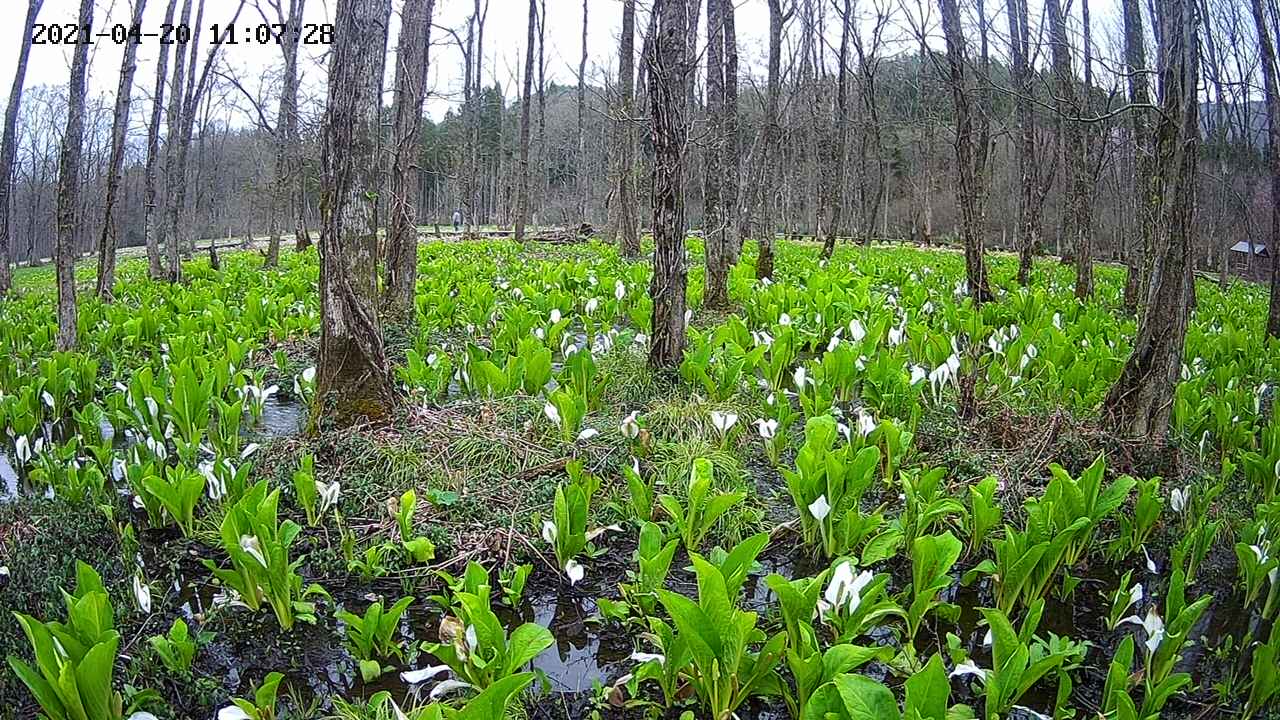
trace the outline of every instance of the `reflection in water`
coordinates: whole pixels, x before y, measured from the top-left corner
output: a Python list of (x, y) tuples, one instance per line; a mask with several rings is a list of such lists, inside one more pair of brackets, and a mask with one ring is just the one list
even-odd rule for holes
[(4, 453), (0, 453), (0, 483), (2, 483), (4, 491), (0, 498), (11, 499), (17, 497), (19, 490), (19, 476), (11, 464), (8, 455)]
[(296, 435), (302, 431), (307, 421), (308, 409), (306, 405), (293, 398), (283, 398), (274, 394), (265, 401), (262, 414), (257, 425), (253, 430), (257, 433), (268, 438), (288, 437)]

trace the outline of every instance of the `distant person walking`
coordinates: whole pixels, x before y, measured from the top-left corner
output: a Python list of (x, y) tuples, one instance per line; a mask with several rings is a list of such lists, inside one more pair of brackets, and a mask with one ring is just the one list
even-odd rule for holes
[(463, 216), (460, 210), (455, 210), (452, 215), (452, 221), (455, 232), (461, 232)]

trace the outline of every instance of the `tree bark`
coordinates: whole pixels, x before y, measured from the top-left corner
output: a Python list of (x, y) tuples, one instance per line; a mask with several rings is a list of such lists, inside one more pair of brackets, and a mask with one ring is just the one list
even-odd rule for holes
[(837, 62), (836, 97), (831, 116), (831, 129), (833, 136), (830, 150), (820, 147), (816, 149), (818, 156), (827, 158), (826, 167), (820, 170), (819, 186), (818, 233), (823, 243), (822, 258), (830, 258), (833, 254), (837, 235), (841, 229), (844, 198), (846, 123), (848, 115), (848, 79), (847, 74), (850, 36), (854, 20), (850, 0), (845, 0), (841, 9), (841, 37)]
[[(269, 220), (269, 242), (264, 266), (271, 268), (278, 266), (282, 229), (281, 217), (289, 208), (292, 187), (295, 183), (297, 142), (297, 104), (298, 80), (297, 59), (300, 36), (292, 36), (286, 32), (280, 42), (283, 59), (283, 73), (281, 94), (275, 131), (275, 161)], [(300, 27), (306, 0), (291, 0), (287, 20), (280, 5), (276, 5), (277, 21), (289, 28)], [(295, 236), (300, 226), (295, 215)]]
[(1134, 200), (1137, 211), (1138, 239), (1126, 249), (1127, 273), (1123, 296), (1124, 307), (1130, 314), (1137, 310), (1140, 301), (1146, 301), (1154, 240), (1157, 204), (1151, 195), (1156, 189), (1153, 173), (1154, 149), (1151, 142), (1151, 127), (1149, 109), (1150, 99), (1147, 76), (1145, 38), (1139, 0), (1121, 0), (1124, 29), (1125, 63), (1128, 81), (1131, 127), (1134, 157)]
[(517, 201), (517, 212), (514, 227), (514, 240), (519, 243), (524, 241), (525, 226), (528, 221), (530, 207), (529, 192), (529, 157), (531, 108), (536, 36), (538, 21), (537, 4), (536, 0), (529, 0), (529, 7), (527, 41), (521, 109), (521, 118), (519, 136), (519, 183)]
[(585, 223), (587, 215), (587, 187), (584, 181), (587, 174), (587, 167), (585, 139), (586, 97), (586, 69), (588, 57), (588, 0), (582, 0), (582, 50), (579, 61), (578, 72), (576, 146), (575, 155), (575, 188), (578, 196), (577, 201), (578, 219), (579, 223)]
[(635, 34), (635, 0), (623, 0), (623, 12), (619, 66), (620, 106), (618, 110), (621, 116), (615, 127), (618, 138), (617, 167), (615, 171), (617, 216), (617, 238), (621, 253), (625, 258), (632, 259), (639, 257), (641, 248), (637, 224), (638, 213), (634, 179), (635, 135), (632, 116), (635, 100), (634, 38)]
[(722, 0), (706, 0), (707, 43), (706, 56), (706, 86), (707, 144), (705, 152), (703, 179), (703, 229), (705, 276), (703, 303), (707, 308), (725, 308), (728, 304), (727, 286), (728, 258), (726, 231), (727, 219), (722, 194), (723, 170), (722, 163), (727, 157), (725, 118), (726, 114), (724, 51), (726, 47)]
[[(162, 44), (159, 48), (159, 57), (157, 61), (156, 81), (153, 89), (150, 119), (148, 124), (147, 151), (144, 173), (144, 233), (148, 262), (149, 276), (153, 279), (159, 279), (163, 272), (160, 253), (164, 225), (157, 226), (156, 217), (158, 186), (157, 168), (160, 158), (160, 126), (163, 113), (170, 44)], [(166, 11), (164, 25), (172, 26), (178, 0), (169, 0)], [(180, 44), (179, 53), (183, 50)]]
[(973, 110), (970, 101), (966, 67), (966, 48), (957, 0), (940, 0), (942, 11), (942, 23), (946, 41), (949, 78), (953, 96), (956, 128), (955, 149), (957, 161), (957, 202), (961, 216), (961, 227), (966, 265), (966, 279), (968, 292), (977, 305), (992, 298), (987, 282), (983, 248), (982, 187), (985, 164), (985, 148), (974, 148)]
[[(74, 350), (77, 342), (77, 315), (75, 279), (74, 275), (76, 254), (75, 237), (81, 167), (89, 44), (81, 42), (75, 45), (71, 67), (67, 103), (67, 121), (60, 151), (57, 208), (57, 225), (55, 252), (58, 310), (57, 350), (64, 351)], [(79, 27), (86, 28), (93, 24), (94, 0), (81, 0), (78, 19)]]
[(402, 21), (395, 68), (395, 98), (392, 112), (393, 132), (387, 244), (385, 306), (392, 316), (408, 321), (413, 315), (416, 280), (418, 239), (416, 213), (418, 199), (417, 160), (422, 113), (428, 79), (430, 32), (435, 0), (406, 0), (402, 10)]
[[(116, 201), (122, 179), (122, 173), (131, 102), (133, 80), (136, 69), (137, 42), (127, 42), (124, 49), (117, 92), (113, 121), (111, 153), (107, 175), (104, 217), (98, 244), (99, 251), (96, 287), (97, 296), (108, 303), (112, 298), (115, 273), (118, 238), (118, 223)], [(131, 27), (140, 27), (146, 0), (133, 0)]]
[[(12, 248), (10, 216), (13, 169), (17, 143), (17, 117), (21, 104), (21, 99), (32, 42), (32, 32), (24, 32), (20, 47), (17, 65), (6, 111), (3, 138), (0, 142), (0, 296), (7, 294), (12, 286)], [(44, 0), (29, 0), (24, 28), (30, 28), (34, 25)]]
[(1033, 106), (1033, 89), (1030, 68), (1030, 36), (1027, 0), (1007, 0), (1007, 14), (1010, 28), (1011, 74), (1016, 95), (1014, 99), (1017, 133), (1017, 152), (1019, 176), (1018, 224), (1016, 242), (1019, 257), (1018, 284), (1028, 286), (1034, 253), (1040, 244), (1041, 227), (1040, 206), (1037, 200), (1038, 177)]
[(1080, 113), (1080, 105), (1077, 101), (1076, 83), (1072, 67), (1071, 47), (1060, 0), (1046, 0), (1046, 8), (1050, 29), (1051, 51), (1059, 132), (1062, 139), (1060, 145), (1064, 158), (1064, 219), (1075, 262), (1077, 274), (1075, 290), (1076, 297), (1085, 298), (1092, 294), (1092, 274), (1091, 243), (1087, 213), (1089, 186), (1089, 175), (1085, 168), (1085, 151), (1080, 121), (1075, 119)]
[(656, 20), (648, 64), (648, 90), (651, 112), (651, 139), (653, 148), (652, 191), (651, 197), (655, 246), (650, 292), (653, 303), (649, 364), (653, 369), (671, 371), (681, 363), (686, 342), (686, 324), (685, 320), (687, 277), (685, 258), (684, 155), (688, 135), (686, 97), (689, 92), (691, 70), (688, 52), (690, 37), (688, 0), (655, 0), (653, 10)]
[(740, 179), (741, 173), (738, 110), (738, 79), (739, 61), (737, 45), (734, 0), (719, 0), (721, 4), (721, 19), (724, 30), (724, 95), (722, 113), (722, 127), (724, 142), (720, 165), (724, 175), (721, 188), (721, 204), (725, 228), (723, 237), (728, 266), (736, 265), (741, 252), (742, 236), (739, 208)]
[(335, 36), (346, 39), (332, 46), (328, 83), (328, 98), (323, 129), (320, 261), (320, 291), (322, 323), (317, 380), (319, 402), (331, 402), (341, 424), (357, 418), (385, 417), (392, 403), (392, 387), (376, 308), (378, 239), (375, 221), (379, 178), (377, 152), (380, 114), (379, 71), (391, 11), (390, 0), (339, 0), (335, 15)]
[(1161, 115), (1155, 129), (1155, 158), (1151, 201), (1155, 204), (1156, 220), (1149, 291), (1132, 352), (1103, 404), (1103, 415), (1112, 429), (1119, 434), (1161, 447), (1166, 441), (1175, 385), (1180, 373), (1187, 323), (1194, 303), (1193, 232), (1197, 156), (1200, 134), (1198, 103), (1199, 60), (1198, 55), (1199, 32), (1197, 12), (1192, 0), (1165, 0), (1158, 20), (1160, 44), (1158, 69), (1161, 86)]
[[(1267, 163), (1270, 174), (1270, 186), (1271, 200), (1270, 227), (1271, 239), (1268, 246), (1272, 250), (1269, 306), (1267, 322), (1267, 336), (1280, 338), (1280, 264), (1275, 259), (1279, 254), (1276, 243), (1280, 236), (1280, 85), (1277, 80), (1276, 55), (1275, 42), (1267, 25), (1266, 14), (1261, 0), (1251, 0), (1251, 9), (1258, 37), (1264, 85), (1265, 110), (1267, 117)], [(1251, 256), (1253, 249), (1251, 243), (1249, 250)]]
[(770, 17), (768, 61), (768, 81), (764, 125), (762, 131), (763, 159), (758, 188), (757, 211), (760, 219), (756, 224), (758, 236), (758, 252), (756, 273), (757, 279), (772, 279), (774, 270), (774, 235), (773, 200), (776, 193), (775, 186), (780, 157), (782, 131), (780, 113), (781, 83), (781, 41), (784, 18), (780, 0), (768, 0)]

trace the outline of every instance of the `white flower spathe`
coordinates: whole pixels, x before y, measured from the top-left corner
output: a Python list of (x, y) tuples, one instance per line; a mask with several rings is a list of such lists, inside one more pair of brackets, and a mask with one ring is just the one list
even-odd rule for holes
[(1165, 624), (1153, 605), (1147, 612), (1144, 618), (1139, 619), (1136, 615), (1127, 617), (1121, 620), (1121, 624), (1129, 623), (1137, 625), (1143, 629), (1146, 636), (1144, 644), (1149, 656), (1157, 650), (1164, 639), (1165, 631)]
[(731, 412), (713, 411), (709, 414), (713, 425), (722, 435), (726, 433), (738, 422), (738, 414)]
[(140, 573), (134, 575), (132, 582), (134, 597), (140, 611), (145, 614), (151, 613), (152, 600), (150, 588), (144, 581)]
[(561, 417), (557, 408), (552, 403), (548, 402), (544, 405), (543, 411), (547, 418), (557, 425), (561, 424)]
[(261, 548), (261, 544), (258, 538), (253, 535), (242, 535), (239, 540), (240, 548), (259, 562), (265, 569), (268, 565)]
[(827, 587), (824, 592), (824, 599), (829, 607), (838, 612), (842, 610), (848, 613), (853, 613), (861, 603), (861, 593), (874, 579), (874, 575), (869, 571), (863, 571), (855, 576), (853, 563), (844, 560), (837, 566)]
[(623, 436), (629, 440), (633, 440), (639, 435), (640, 427), (638, 421), (638, 411), (632, 411), (621, 421), (619, 429)]
[(575, 585), (585, 577), (585, 568), (581, 564), (571, 558), (566, 564), (564, 570), (571, 586)]
[(769, 419), (759, 418), (753, 422), (757, 427), (760, 437), (765, 440), (772, 440), (776, 436), (779, 425), (777, 419)]
[(831, 508), (825, 495), (820, 495), (813, 503), (809, 504), (807, 509), (812, 516), (820, 523), (829, 515)]

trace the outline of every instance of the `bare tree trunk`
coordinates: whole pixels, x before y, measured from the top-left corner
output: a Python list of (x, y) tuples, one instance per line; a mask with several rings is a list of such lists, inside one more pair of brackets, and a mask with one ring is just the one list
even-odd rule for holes
[[(1267, 336), (1280, 337), (1280, 264), (1275, 261), (1280, 252), (1275, 252), (1277, 239), (1280, 239), (1280, 85), (1277, 81), (1276, 55), (1275, 42), (1267, 26), (1266, 13), (1260, 0), (1251, 0), (1251, 9), (1258, 36), (1264, 86), (1265, 109), (1267, 116), (1267, 163), (1270, 171), (1271, 211), (1271, 239), (1268, 246), (1273, 250), (1271, 261), (1270, 296), (1267, 324)], [(1253, 252), (1252, 242), (1249, 248), (1251, 256)]]
[(320, 289), (322, 324), (317, 380), (319, 402), (332, 402), (341, 423), (358, 417), (383, 418), (393, 402), (391, 381), (376, 309), (378, 245), (374, 211), (380, 183), (377, 156), (380, 100), (379, 96), (381, 59), (391, 12), (390, 0), (339, 0), (335, 15), (335, 36), (347, 39), (332, 46), (328, 85), (328, 99), (323, 132), (320, 261)]
[(820, 170), (819, 195), (818, 232), (823, 242), (822, 258), (830, 258), (833, 254), (837, 235), (841, 231), (844, 200), (845, 148), (847, 134), (846, 125), (848, 114), (847, 94), (848, 90), (848, 51), (853, 22), (851, 0), (845, 0), (841, 9), (841, 37), (837, 65), (836, 98), (832, 114), (832, 131), (834, 136), (831, 149), (818, 148), (819, 157), (830, 155), (826, 168)]
[(1157, 212), (1149, 291), (1133, 349), (1119, 378), (1108, 394), (1102, 410), (1114, 432), (1160, 446), (1166, 441), (1175, 385), (1179, 376), (1188, 319), (1194, 302), (1193, 231), (1197, 154), (1200, 137), (1198, 110), (1199, 41), (1198, 18), (1192, 0), (1165, 0), (1159, 17), (1161, 105), (1161, 116), (1155, 128), (1156, 153), (1151, 200)]
[(618, 164), (615, 172), (618, 239), (621, 254), (627, 258), (637, 258), (640, 253), (640, 237), (637, 229), (638, 213), (634, 182), (635, 135), (632, 116), (635, 105), (634, 37), (635, 33), (635, 0), (623, 0), (623, 13), (619, 69), (620, 107), (621, 121), (616, 124), (615, 130), (618, 134)]
[[(278, 267), (282, 227), (282, 215), (289, 209), (291, 191), (296, 180), (293, 176), (297, 169), (296, 155), (298, 71), (297, 66), (298, 45), (301, 36), (284, 33), (280, 43), (283, 59), (283, 82), (275, 131), (276, 155), (269, 213), (269, 242), (264, 267)], [(300, 27), (306, 0), (290, 0), (289, 15), (285, 18), (281, 5), (276, 4), (277, 22), (289, 28)], [(295, 234), (299, 225), (295, 219)]]
[[(73, 350), (77, 342), (77, 323), (76, 289), (74, 276), (76, 252), (75, 242), (76, 216), (80, 180), (89, 43), (77, 43), (73, 53), (67, 101), (67, 121), (60, 151), (57, 208), (57, 226), (55, 254), (58, 306), (57, 315), (58, 319), (57, 350), (64, 351)], [(91, 27), (93, 18), (94, 0), (81, 0), (78, 21), (80, 27)]]
[[(128, 42), (125, 46), (122, 60), (113, 120), (111, 155), (107, 175), (104, 218), (99, 239), (99, 251), (96, 288), (97, 296), (108, 303), (112, 299), (116, 262), (116, 252), (118, 241), (118, 229), (116, 201), (122, 176), (126, 136), (128, 128), (133, 80), (136, 69), (136, 60), (138, 43)], [(140, 27), (146, 0), (133, 0), (131, 27)]]
[[(159, 49), (156, 78), (153, 92), (147, 139), (147, 151), (144, 173), (144, 234), (150, 278), (157, 279), (161, 276), (160, 239), (156, 226), (157, 184), (157, 165), (160, 153), (159, 136), (161, 120), (164, 108), (164, 98), (169, 56), (169, 44), (162, 44)], [(166, 11), (164, 25), (172, 25), (178, 0), (169, 0)]]
[(768, 68), (768, 82), (763, 133), (763, 159), (758, 188), (758, 212), (761, 219), (757, 224), (758, 252), (756, 275), (758, 279), (772, 279), (774, 268), (774, 231), (773, 202), (776, 192), (776, 180), (780, 157), (782, 128), (780, 124), (781, 72), (781, 41), (784, 19), (780, 0), (768, 0), (770, 16)]
[(423, 106), (428, 81), (430, 33), (435, 0), (406, 0), (402, 10), (402, 21), (395, 68), (395, 98), (392, 113), (393, 130), (386, 268), (385, 306), (392, 315), (407, 321), (413, 317), (417, 267), (418, 238), (416, 216), (418, 189), (416, 164)]
[[(164, 153), (165, 206), (163, 216), (156, 219), (154, 230), (156, 253), (152, 274), (153, 279), (159, 279), (165, 276), (161, 252), (168, 254), (170, 240), (168, 236), (172, 224), (167, 221), (168, 213), (177, 183), (175, 177), (180, 170), (185, 173), (185, 169), (178, 164), (177, 150), (181, 133), (184, 86), (188, 54), (195, 55), (196, 49), (191, 42), (179, 42), (174, 57), (173, 73), (168, 89), (170, 97), (165, 116), (166, 127)], [(179, 24), (189, 26), (193, 0), (184, 0)]]
[(966, 48), (957, 0), (940, 0), (944, 33), (946, 38), (949, 79), (953, 94), (956, 126), (955, 150), (957, 159), (957, 203), (959, 207), (966, 265), (966, 279), (969, 293), (976, 304), (992, 299), (987, 282), (983, 250), (982, 203), (985, 150), (974, 147), (973, 122), (966, 68)]
[(691, 84), (692, 71), (688, 53), (691, 31), (689, 26), (690, 0), (655, 0), (653, 8), (656, 24), (651, 40), (652, 52), (646, 59), (648, 66), (648, 92), (652, 116), (651, 137), (653, 147), (652, 194), (653, 231), (655, 246), (650, 292), (653, 303), (649, 364), (653, 369), (674, 370), (681, 363), (686, 342), (686, 305), (687, 271), (685, 260), (684, 157), (688, 133), (685, 98)]
[(517, 211), (514, 229), (514, 238), (516, 242), (523, 242), (524, 238), (525, 226), (528, 220), (530, 206), (529, 195), (529, 160), (530, 122), (536, 36), (538, 22), (537, 5), (536, 0), (530, 0), (525, 67), (522, 95), (519, 141), (519, 185), (517, 201)]
[[(0, 296), (7, 294), (12, 287), (12, 256), (10, 218), (13, 169), (17, 143), (17, 116), (19, 112), (26, 71), (32, 43), (32, 32), (24, 32), (21, 44), (13, 83), (6, 110), (3, 139), (0, 143)], [(35, 22), (44, 0), (28, 0), (25, 28), (31, 28)]]
[(578, 69), (576, 150), (575, 163), (575, 189), (578, 195), (576, 199), (579, 223), (586, 222), (587, 195), (584, 180), (587, 174), (587, 167), (585, 147), (586, 89), (586, 80), (585, 75), (588, 56), (588, 0), (583, 0), (582, 9), (582, 49)]
[(1133, 184), (1137, 214), (1138, 239), (1126, 251), (1127, 275), (1124, 290), (1124, 308), (1131, 313), (1137, 310), (1140, 301), (1146, 301), (1151, 262), (1154, 251), (1154, 241), (1156, 204), (1149, 195), (1155, 188), (1153, 173), (1154, 151), (1152, 147), (1149, 110), (1145, 107), (1150, 104), (1147, 75), (1145, 41), (1139, 0), (1121, 0), (1123, 9), (1125, 60), (1128, 79), (1129, 103), (1134, 106), (1130, 111), (1133, 150), (1135, 155)]
[(721, 20), (723, 25), (724, 47), (724, 93), (721, 124), (724, 142), (720, 165), (724, 176), (721, 186), (721, 204), (725, 228), (723, 238), (728, 267), (735, 266), (740, 256), (742, 241), (742, 231), (738, 204), (741, 181), (740, 145), (738, 115), (738, 80), (739, 60), (737, 46), (734, 0), (719, 0), (721, 4)]
[(1092, 264), (1088, 223), (1085, 217), (1089, 178), (1084, 166), (1085, 150), (1080, 122), (1076, 118), (1080, 113), (1080, 106), (1077, 100), (1076, 83), (1072, 68), (1071, 48), (1060, 0), (1047, 0), (1046, 7), (1050, 29), (1051, 51), (1059, 132), (1062, 138), (1061, 148), (1064, 158), (1064, 223), (1074, 255), (1077, 272), (1075, 293), (1078, 298), (1088, 297), (1092, 292)]
[(1040, 207), (1037, 201), (1038, 173), (1037, 168), (1031, 73), (1029, 68), (1030, 56), (1030, 36), (1027, 0), (1007, 0), (1007, 12), (1010, 28), (1010, 40), (1012, 64), (1011, 73), (1016, 96), (1014, 100), (1017, 130), (1017, 152), (1020, 177), (1018, 211), (1018, 223), (1016, 244), (1019, 256), (1018, 283), (1023, 286), (1028, 285), (1034, 254), (1040, 243)]
[(727, 215), (722, 194), (722, 184), (725, 174), (722, 164), (727, 158), (726, 138), (724, 122), (726, 113), (724, 52), (725, 48), (725, 31), (722, 0), (706, 0), (707, 8), (706, 90), (707, 142), (703, 167), (703, 197), (704, 203), (703, 228), (705, 273), (703, 304), (709, 308), (723, 308), (728, 305), (727, 284), (728, 264), (726, 238)]

